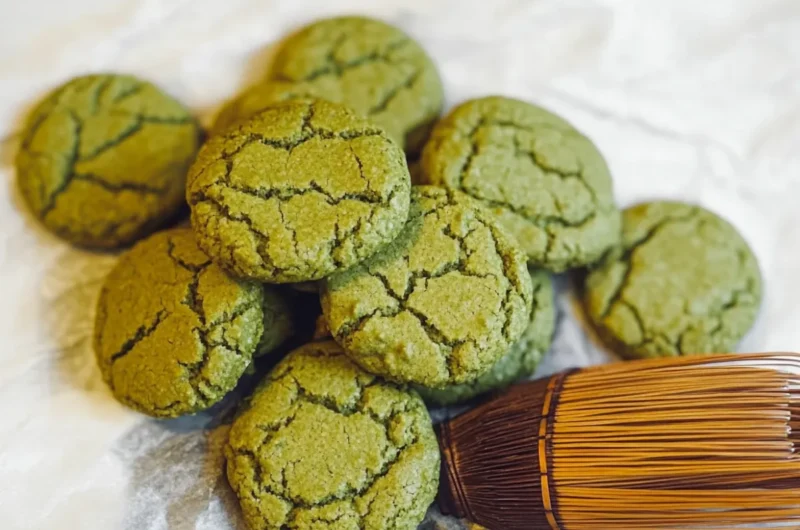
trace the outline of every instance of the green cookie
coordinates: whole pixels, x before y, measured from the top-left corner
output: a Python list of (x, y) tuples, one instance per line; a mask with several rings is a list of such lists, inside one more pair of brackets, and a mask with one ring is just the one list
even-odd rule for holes
[(593, 263), (620, 240), (620, 214), (614, 203), (611, 177), (602, 157), (592, 142), (559, 117), (531, 104), (503, 97), (487, 97), (466, 102), (457, 107), (435, 127), (422, 155), (422, 173), (424, 182), (462, 191), (490, 207), (504, 226), (517, 240), (533, 265), (557, 272)]
[(398, 237), (376, 256), (346, 271), (326, 278), (321, 293), (323, 311), (333, 336), (344, 348), (348, 355), (367, 370), (393, 380), (437, 388), (472, 381), (489, 369), (519, 338), (529, 323), (532, 298), (531, 279), (526, 267), (524, 256), (488, 212), (464, 194), (428, 186), (413, 188), (411, 210), (407, 225)]
[(286, 283), (316, 280), (366, 259), (398, 234), (407, 219), (410, 188), (409, 176), (403, 152), (382, 130), (339, 105), (323, 101), (288, 101), (274, 106), (208, 140), (201, 149), (188, 175), (187, 196), (192, 212), (192, 223), (200, 245), (212, 259), (236, 275), (273, 283)]
[(248, 526), (253, 530), (306, 529), (324, 530), (351, 529), (373, 530), (394, 529), (414, 530), (422, 520), (437, 491), (440, 461), (438, 445), (427, 410), (416, 393), (397, 387), (361, 370), (347, 358), (333, 341), (310, 343), (294, 351), (271, 372), (232, 426), (226, 451), (228, 479), (239, 499)]
[(263, 328), (262, 291), (260, 286), (231, 278), (199, 250), (190, 229), (174, 229), (156, 234), (136, 245), (122, 257), (107, 278), (100, 295), (95, 324), (95, 353), (104, 379), (122, 403), (148, 415), (167, 418), (200, 411), (216, 403), (233, 388), (250, 362)]
[(254, 357), (259, 357), (273, 352), (285, 343), (298, 332), (297, 314), (293, 305), (291, 298), (279, 290), (276, 286), (264, 285), (262, 310), (264, 315), (263, 326), (264, 330), (254, 353)]
[(186, 108), (151, 84), (129, 76), (117, 75), (91, 75), (74, 79), (52, 92), (30, 115), (23, 131), (21, 146), (16, 159), (17, 177), (22, 194), (32, 212), (51, 231), (66, 240), (87, 247), (109, 248), (127, 244), (148, 234), (178, 211), (183, 202), (186, 171), (198, 150), (200, 133), (198, 126)]
[(425, 401), (431, 404), (444, 406), (462, 402), (489, 391), (507, 387), (517, 380), (532, 375), (544, 353), (549, 349), (555, 325), (555, 308), (552, 282), (547, 272), (530, 270), (533, 287), (533, 304), (530, 323), (522, 336), (490, 370), (471, 383), (450, 386), (440, 389), (421, 387), (415, 387)]
[(691, 354), (730, 352), (754, 323), (761, 300), (761, 279), (756, 259), (744, 240), (729, 223), (701, 207), (672, 202), (651, 202), (624, 210), (622, 248), (614, 252), (586, 277), (584, 299), (586, 312), (604, 338), (622, 354), (629, 357), (665, 357)]
[[(322, 20), (305, 27), (287, 39), (279, 49), (270, 75), (273, 80), (302, 84), (296, 90), (302, 97), (311, 96), (344, 104), (384, 128), (390, 136), (410, 153), (416, 153), (421, 149), (432, 125), (440, 113), (443, 102), (443, 88), (434, 64), (422, 48), (407, 35), (398, 29), (379, 21), (361, 17), (340, 17)], [(265, 88), (265, 92), (272, 92), (273, 88)]]

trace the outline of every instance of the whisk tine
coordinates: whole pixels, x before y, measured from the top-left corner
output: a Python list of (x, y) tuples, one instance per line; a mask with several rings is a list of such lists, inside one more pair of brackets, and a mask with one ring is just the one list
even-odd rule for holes
[(488, 527), (507, 530), (541, 528), (578, 530), (604, 528), (626, 529), (684, 528), (689, 529), (756, 528), (765, 523), (784, 522), (800, 528), (800, 354), (777, 353), (682, 358), (621, 363), (577, 371), (513, 387), (509, 392), (443, 425), (440, 429), (444, 470), (440, 500), (443, 509)]

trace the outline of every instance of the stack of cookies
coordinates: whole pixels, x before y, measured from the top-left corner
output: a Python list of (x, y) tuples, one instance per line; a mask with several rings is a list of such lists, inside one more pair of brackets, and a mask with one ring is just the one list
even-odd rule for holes
[[(589, 269), (583, 294), (588, 315), (608, 342), (628, 357), (729, 351), (752, 324), (760, 301), (760, 278), (752, 251), (728, 223), (700, 207), (660, 201), (621, 212), (614, 203), (610, 172), (594, 144), (565, 120), (529, 103), (498, 96), (463, 102), (437, 123), (444, 99), (440, 78), (428, 54), (402, 31), (375, 20), (351, 17), (319, 21), (284, 41), (268, 79), (225, 105), (205, 142), (189, 111), (149, 83), (121, 75), (94, 75), (73, 80), (52, 93), (30, 116), (17, 162), (20, 186), (31, 209), (53, 233), (84, 247), (115, 248), (145, 238), (123, 254), (101, 291), (95, 326), (95, 351), (104, 378), (119, 401), (152, 417), (169, 418), (204, 410), (227, 396), (258, 359), (273, 359), (295, 348), (269, 372), (234, 422), (227, 450), (229, 478), (252, 529), (311, 528), (416, 528), (436, 494), (439, 470), (438, 446), (424, 401), (434, 405), (459, 403), (531, 374), (550, 345), (555, 319), (551, 273)], [(153, 233), (178, 214), (186, 198), (192, 225)], [(310, 332), (318, 313), (308, 307), (309, 290), (322, 311), (313, 340)], [(418, 164), (414, 186), (407, 161)]]

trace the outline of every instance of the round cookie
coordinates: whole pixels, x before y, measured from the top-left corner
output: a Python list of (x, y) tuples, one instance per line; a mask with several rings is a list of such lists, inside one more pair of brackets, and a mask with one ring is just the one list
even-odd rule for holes
[(259, 285), (231, 278), (199, 250), (190, 229), (176, 229), (158, 233), (139, 243), (122, 256), (105, 281), (98, 303), (94, 334), (94, 349), (103, 377), (116, 397), (126, 405), (151, 416), (167, 418), (200, 411), (214, 404), (232, 389), (248, 366), (263, 329), (262, 290)]
[(587, 314), (605, 340), (622, 354), (629, 357), (663, 357), (693, 354), (730, 352), (754, 323), (761, 300), (761, 279), (756, 259), (745, 241), (731, 225), (713, 213), (700, 207), (673, 202), (650, 202), (623, 211), (623, 245), (586, 276), (584, 302)]
[(428, 404), (444, 406), (463, 402), (488, 391), (505, 388), (521, 378), (532, 375), (545, 352), (549, 349), (555, 325), (555, 308), (552, 282), (548, 273), (538, 270), (530, 270), (533, 287), (533, 305), (529, 324), (522, 336), (490, 370), (471, 383), (450, 386), (440, 389), (421, 387), (414, 387)]
[(324, 19), (307, 26), (284, 41), (277, 54), (271, 73), (271, 79), (305, 84), (300, 91), (345, 105), (379, 125), (409, 153), (419, 153), (433, 123), (440, 113), (444, 98), (442, 84), (432, 60), (418, 44), (399, 29), (377, 20), (353, 16)]
[(592, 142), (561, 118), (539, 107), (517, 100), (501, 97), (486, 97), (465, 102), (456, 108), (435, 127), (422, 155), (422, 177), (424, 182), (462, 191), (490, 207), (502, 224), (517, 240), (533, 265), (557, 272), (594, 263), (620, 239), (620, 213), (614, 202), (611, 177), (602, 157)]
[(255, 393), (247, 407), (232, 425), (226, 450), (228, 479), (239, 499), (248, 526), (253, 530), (306, 529), (347, 529), (380, 530), (388, 528), (415, 530), (422, 520), (437, 491), (440, 461), (438, 445), (427, 410), (416, 394), (364, 372), (348, 359), (333, 341), (308, 344), (294, 351), (273, 370)]
[(72, 80), (52, 92), (31, 113), (23, 130), (21, 145), (16, 160), (18, 182), (27, 205), (49, 230), (66, 240), (86, 247), (111, 248), (127, 244), (148, 234), (178, 211), (184, 200), (185, 174), (199, 147), (200, 129), (186, 108), (151, 84), (126, 75), (90, 75)]
[(209, 139), (201, 149), (188, 175), (187, 196), (192, 212), (192, 223), (200, 246), (218, 263), (236, 275), (273, 283), (290, 283), (316, 280), (366, 259), (395, 237), (404, 224), (408, 213), (410, 182), (403, 152), (381, 129), (358, 117), (343, 106), (323, 101), (288, 101), (273, 106)]
[(529, 322), (532, 299), (532, 287), (524, 256), (488, 212), (464, 194), (429, 186), (413, 187), (409, 220), (401, 234), (380, 253), (344, 272), (326, 278), (321, 293), (323, 311), (333, 336), (353, 359), (367, 370), (393, 380), (437, 388), (472, 381), (489, 369), (519, 338)]

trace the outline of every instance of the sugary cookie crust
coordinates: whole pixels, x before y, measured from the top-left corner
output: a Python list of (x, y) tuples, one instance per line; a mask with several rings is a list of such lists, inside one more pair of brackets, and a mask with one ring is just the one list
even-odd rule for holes
[(422, 181), (462, 191), (491, 208), (505, 228), (516, 238), (532, 264), (557, 272), (593, 263), (618, 241), (620, 236), (620, 214), (614, 203), (611, 178), (604, 160), (593, 144), (564, 120), (534, 105), (504, 97), (488, 97), (466, 102), (457, 107), (434, 128), (422, 158)]
[(520, 339), (512, 345), (502, 358), (494, 364), (490, 370), (472, 382), (438, 389), (416, 386), (415, 388), (427, 403), (443, 406), (463, 402), (490, 390), (504, 388), (520, 378), (532, 374), (545, 352), (549, 349), (555, 325), (555, 309), (553, 287), (549, 274), (540, 270), (531, 270), (533, 289), (533, 301), (530, 322)]
[(285, 41), (278, 53), (271, 74), (272, 79), (300, 84), (302, 92), (344, 104), (383, 127), (393, 139), (411, 153), (419, 151), (443, 104), (443, 90), (435, 65), (420, 46), (400, 30), (382, 22), (361, 17), (338, 17), (317, 22), (306, 27)]
[(395, 380), (436, 387), (473, 380), (501, 357), (528, 325), (531, 305), (531, 282), (524, 258), (510, 239), (481, 207), (464, 194), (426, 186), (413, 188), (409, 220), (404, 231), (377, 256), (342, 273), (327, 278), (322, 292), (323, 310), (334, 337), (354, 360), (370, 371)]
[(192, 221), (200, 246), (216, 261), (237, 275), (277, 283), (315, 280), (352, 265), (370, 256), (399, 232), (407, 218), (410, 182), (402, 150), (390, 141), (383, 130), (356, 116), (342, 106), (322, 101), (289, 101), (269, 108), (251, 119), (210, 139), (203, 147), (189, 173), (187, 197), (192, 209)]
[(232, 428), (227, 449), (228, 477), (240, 500), (248, 524), (255, 530), (280, 529), (415, 529), (435, 495), (438, 483), (439, 463), (438, 447), (427, 411), (417, 395), (362, 371), (347, 358), (336, 343), (329, 341), (308, 344), (289, 355), (269, 376)]
[(761, 278), (756, 260), (747, 244), (731, 225), (711, 212), (696, 206), (670, 202), (653, 202), (632, 207), (623, 213), (623, 246), (587, 276), (584, 299), (587, 313), (604, 337), (625, 354), (634, 357), (650, 357), (731, 351), (754, 322), (761, 300)]
[(29, 206), (50, 230), (66, 239), (82, 245), (98, 247), (114, 247), (128, 243), (146, 234), (175, 212), (182, 202), (186, 171), (199, 146), (199, 127), (185, 108), (150, 84), (129, 76), (115, 75), (91, 75), (72, 80), (48, 96), (33, 112), (28, 120), (16, 161), (20, 187)]
[(144, 413), (159, 417), (172, 417), (204, 409), (215, 403), (234, 387), (250, 361), (263, 329), (262, 290), (260, 286), (231, 278), (198, 249), (190, 230), (176, 229), (157, 234), (135, 246), (111, 272), (101, 292), (95, 324), (95, 351), (103, 377), (119, 400)]

